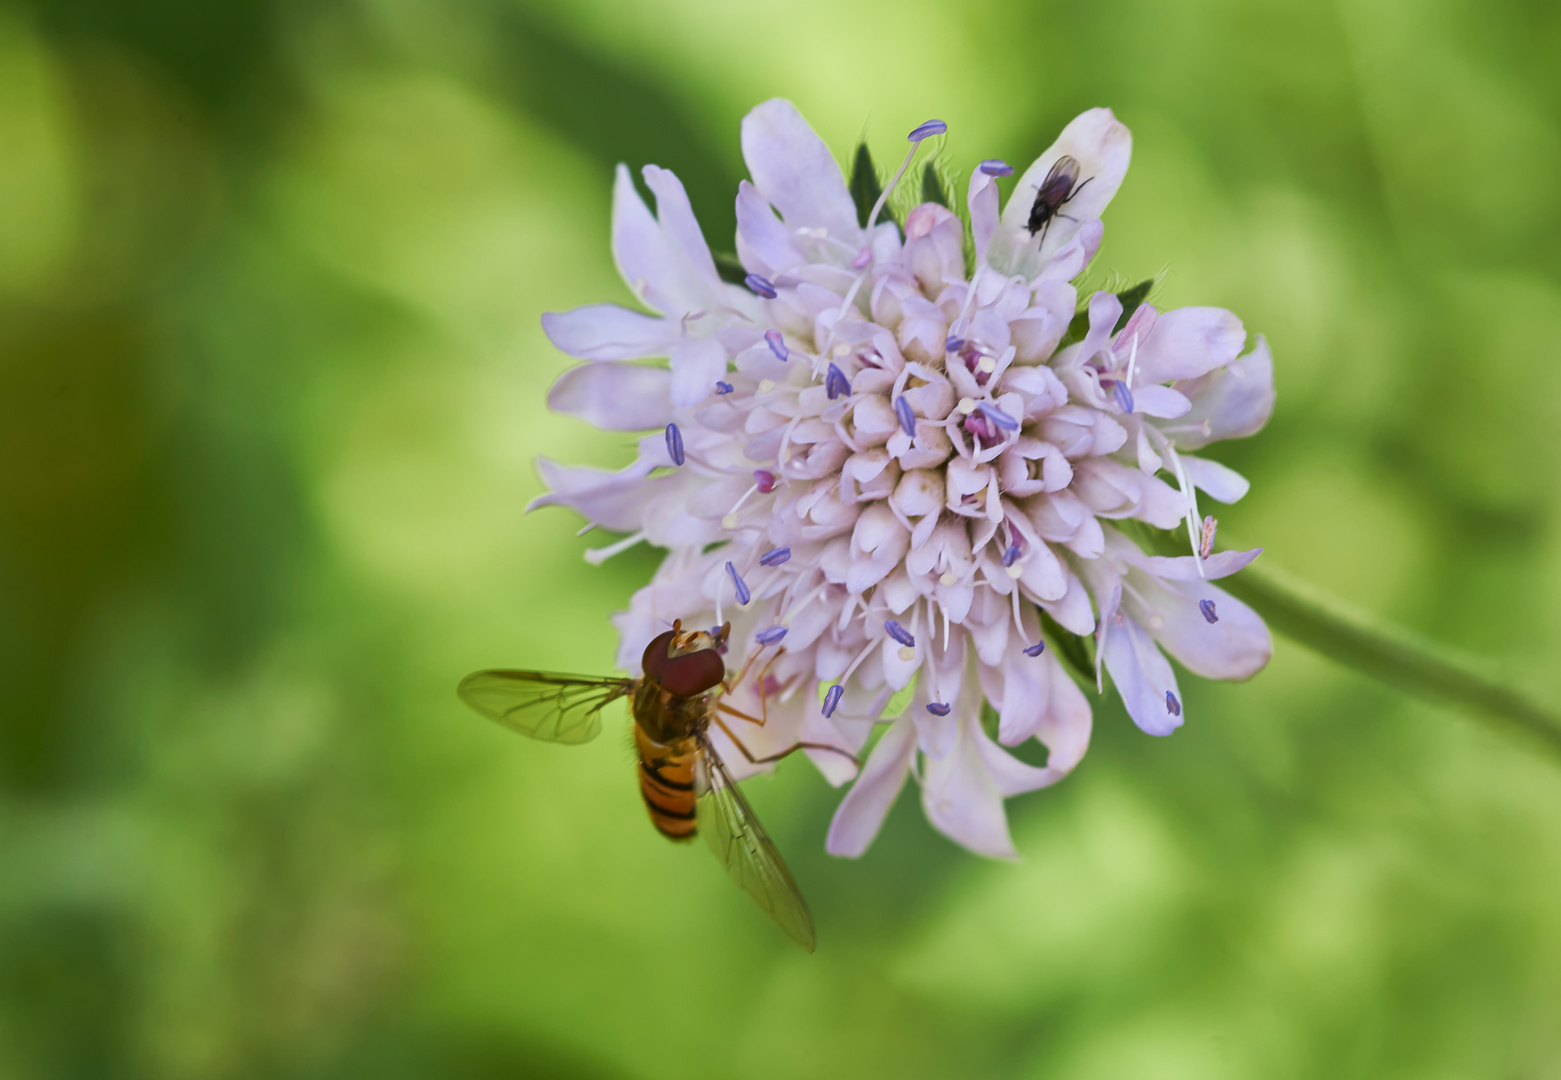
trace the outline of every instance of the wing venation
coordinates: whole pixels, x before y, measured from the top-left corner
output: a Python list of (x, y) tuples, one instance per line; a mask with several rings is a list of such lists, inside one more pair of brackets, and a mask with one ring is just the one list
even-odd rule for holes
[(593, 739), (602, 731), (601, 713), (607, 704), (632, 692), (635, 680), (612, 677), (598, 677), (515, 670), (492, 670), (474, 673), (462, 681), (457, 691), (463, 700), (481, 714), (520, 733), (540, 740), (568, 744), (581, 744)]
[(700, 738), (701, 790), (697, 805), (698, 824), (712, 850), (729, 874), (788, 935), (811, 953), (817, 941), (810, 911), (785, 863), (709, 740)]

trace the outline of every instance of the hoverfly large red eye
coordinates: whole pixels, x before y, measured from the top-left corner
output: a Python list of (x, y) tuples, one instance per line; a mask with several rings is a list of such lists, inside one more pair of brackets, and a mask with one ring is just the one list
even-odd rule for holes
[(642, 669), (645, 675), (661, 683), (661, 676), (669, 658), (669, 651), (676, 632), (669, 630), (655, 637), (647, 646), (642, 657)]
[(677, 696), (690, 696), (702, 693), (720, 684), (725, 676), (725, 665), (718, 651), (710, 648), (667, 659), (659, 676), (653, 676), (663, 688)]

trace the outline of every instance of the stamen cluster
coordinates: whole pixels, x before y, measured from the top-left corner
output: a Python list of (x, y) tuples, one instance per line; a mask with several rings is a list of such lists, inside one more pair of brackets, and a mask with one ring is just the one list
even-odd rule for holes
[[(1200, 676), (1245, 679), (1266, 664), (1272, 646), (1265, 625), (1248, 607), (1209, 583), (1246, 565), (1258, 552), (1214, 552), (1214, 519), (1200, 517), (1196, 491), (1229, 503), (1246, 493), (1242, 477), (1189, 451), (1261, 429), (1273, 407), (1272, 365), (1262, 338), (1246, 356), (1241, 321), (1219, 308), (1156, 309), (1138, 292), (1095, 292), (1081, 312), (1076, 287), (1104, 235), (1100, 217), (1127, 172), (1131, 136), (1106, 108), (1083, 113), (1019, 179), (1000, 214), (997, 181), (1014, 171), (1000, 160), (981, 161), (968, 184), (968, 225), (947, 206), (923, 201), (898, 223), (880, 216), (923, 141), (946, 130), (933, 120), (910, 133), (910, 152), (874, 205), (858, 207), (830, 152), (788, 101), (769, 100), (744, 118), (741, 142), (752, 180), (738, 186), (736, 242), (744, 283), (723, 280), (674, 175), (651, 165), (642, 173), (658, 209), (653, 216), (620, 165), (613, 208), (613, 249), (622, 276), (651, 315), (603, 304), (543, 318), (554, 344), (585, 362), (562, 375), (549, 404), (607, 430), (643, 432), (635, 462), (617, 474), (540, 462), (550, 492), (535, 505), (565, 505), (626, 539), (586, 555), (595, 562), (642, 540), (668, 549), (655, 577), (617, 618), (621, 666), (636, 670), (642, 645), (676, 618), (691, 626), (733, 622), (731, 647), (756, 660), (733, 705), (766, 721), (717, 746), (740, 777), (747, 754), (762, 758), (803, 740), (855, 753), (886, 723), (858, 776), (846, 754), (806, 751), (832, 784), (854, 780), (828, 833), (829, 851), (854, 856), (866, 849), (909, 773), (919, 778), (929, 819), (950, 837), (983, 855), (1013, 855), (1002, 800), (1063, 778), (1085, 754), (1092, 724), (1087, 698), (1056, 658), (1060, 643), (1093, 647), (1097, 689), (1103, 664), (1139, 727), (1162, 736), (1182, 724), (1183, 702), (1164, 650)], [(1148, 555), (1114, 522), (1188, 531), (1189, 555)], [(1004, 750), (1034, 738), (1049, 748), (1045, 767), (1027, 765)], [(666, 367), (632, 361), (667, 356)]]

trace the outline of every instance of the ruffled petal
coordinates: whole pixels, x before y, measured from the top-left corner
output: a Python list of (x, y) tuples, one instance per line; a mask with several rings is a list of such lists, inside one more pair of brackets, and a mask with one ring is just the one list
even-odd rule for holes
[(916, 735), (913, 723), (906, 718), (893, 724), (874, 747), (861, 771), (835, 812), (826, 839), (826, 850), (833, 855), (843, 857), (858, 857), (863, 854), (878, 832), (890, 808), (904, 786), (916, 748)]
[(831, 235), (848, 243), (861, 243), (862, 231), (858, 224), (855, 206), (833, 155), (790, 101), (776, 98), (755, 107), (741, 122), (741, 143), (743, 155), (756, 189), (778, 210), (788, 227), (824, 227)]
[(666, 369), (618, 361), (604, 361), (580, 365), (568, 370), (555, 382), (548, 395), (548, 407), (556, 412), (582, 419), (601, 429), (611, 431), (642, 431), (665, 427), (674, 417), (670, 395), (673, 377)]

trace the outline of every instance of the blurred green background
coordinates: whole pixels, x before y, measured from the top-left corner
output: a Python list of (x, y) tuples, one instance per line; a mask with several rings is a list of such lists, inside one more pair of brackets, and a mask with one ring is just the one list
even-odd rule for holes
[(1497, 661), (1551, 700), (1559, 698), (1561, 306), (1561, 8), (1454, 0), (896, 3), (549, 0), (6, 0), (0, 4), (0, 1075), (8, 1078), (683, 1077), (1561, 1077), (1561, 767), (1519, 740), (1395, 695), (1280, 640), (1270, 670), (1248, 685), (1187, 684), (1187, 727), (1166, 741), (1138, 734), (1112, 699), (1097, 703), (1094, 749), (1066, 784), (1010, 803), (1021, 863), (984, 863), (930, 831), (909, 791), (864, 860), (832, 861), (821, 848), (836, 794), (801, 760), (748, 787), (815, 908), (821, 948), (807, 957), (768, 924), (701, 849), (667, 845), (646, 824), (621, 735), (577, 750), (523, 742), (463, 709), (452, 690), (466, 671), (500, 664), (606, 671), (614, 643), (607, 619), (655, 564), (643, 548), (592, 570), (565, 512), (524, 516), (537, 453), (605, 465), (625, 461), (631, 442), (545, 413), (542, 394), (567, 361), (541, 335), (540, 313), (626, 297), (608, 253), (611, 166), (655, 162), (678, 171), (716, 245), (730, 248), (740, 116), (769, 95), (792, 97), (842, 158), (862, 133), (886, 163), (929, 115), (949, 121), (948, 161), (1029, 160), (1082, 108), (1108, 104), (1134, 129), (1136, 153), (1096, 267), (1133, 279), (1165, 270), (1164, 304), (1223, 304), (1272, 341), (1280, 403), (1268, 432), (1216, 452), (1254, 481), (1224, 525), (1279, 564), (1376, 612)]

